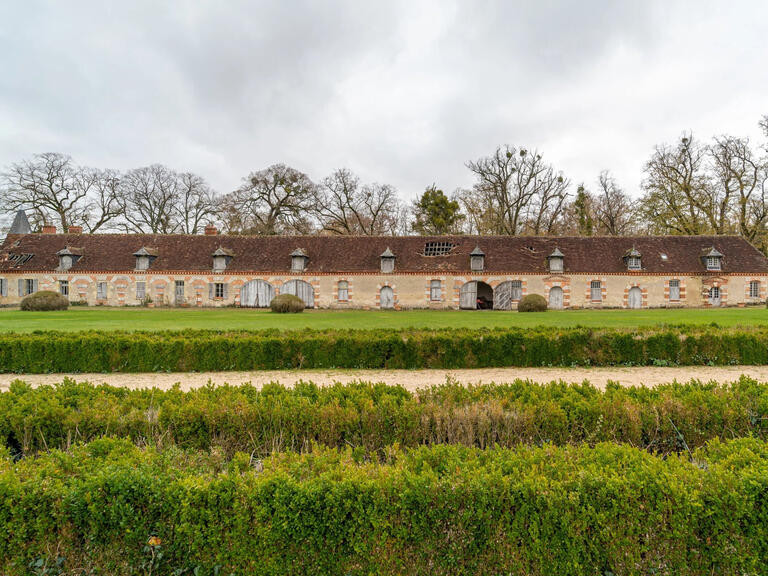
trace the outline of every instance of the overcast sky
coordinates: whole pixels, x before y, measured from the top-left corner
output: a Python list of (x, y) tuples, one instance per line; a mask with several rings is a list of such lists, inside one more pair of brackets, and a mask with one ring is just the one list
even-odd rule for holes
[(488, 154), (502, 143), (534, 147), (575, 182), (593, 183), (601, 169), (611, 169), (624, 187), (637, 195), (644, 164), (656, 143), (673, 141), (689, 128), (702, 139), (726, 132), (759, 140), (758, 118), (768, 113), (768, 1), (751, 1), (474, 1), (298, 2), (177, 1), (7, 1), (0, 8), (0, 167), (41, 151), (67, 152), (83, 165), (127, 169), (156, 162), (203, 175), (221, 193), (234, 189), (248, 172), (284, 161), (318, 180), (338, 167), (349, 167), (365, 180), (391, 183), (409, 200), (433, 182), (448, 192), (472, 183), (464, 162)]

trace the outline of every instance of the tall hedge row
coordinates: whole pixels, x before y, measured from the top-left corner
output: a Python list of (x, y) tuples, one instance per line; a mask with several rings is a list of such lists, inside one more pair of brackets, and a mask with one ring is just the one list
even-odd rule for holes
[(321, 387), (303, 382), (290, 389), (275, 383), (259, 389), (252, 386), (211, 386), (184, 392), (177, 387), (168, 391), (154, 389), (134, 390), (66, 381), (59, 385), (34, 388), (17, 381), (0, 398), (0, 439), (16, 457), (107, 436), (130, 439), (137, 444), (202, 449), (218, 448), (228, 455), (240, 451), (261, 455), (288, 450), (305, 451), (315, 443), (336, 447), (351, 447), (363, 454), (384, 452), (391, 443), (406, 447), (448, 443), (479, 447), (585, 443), (591, 445), (606, 441), (624, 442), (653, 452), (668, 453), (698, 447), (714, 437), (739, 437), (751, 435), (768, 440), (768, 385), (746, 378), (730, 384), (701, 383), (671, 384), (648, 388), (628, 388), (610, 384), (604, 392), (586, 383), (577, 385), (560, 383), (542, 385), (524, 381), (467, 387), (452, 383), (411, 393), (401, 387), (367, 383)]
[(557, 330), (549, 328), (527, 329), (518, 328), (483, 330), (347, 330), (284, 332), (279, 331), (235, 332), (198, 331), (168, 332), (48, 332), (0, 335), (0, 371), (12, 373), (93, 372), (210, 371), (306, 368), (462, 368), (517, 366), (626, 365), (676, 364), (683, 365), (768, 364), (768, 327), (722, 328), (710, 327), (674, 327), (634, 330), (573, 328)]
[(244, 453), (227, 462), (215, 453), (142, 450), (124, 441), (100, 440), (65, 453), (56, 451), (20, 462), (0, 458), (0, 571), (11, 576), (31, 574), (274, 575), (552, 575), (642, 575), (765, 574), (768, 567), (768, 446), (755, 438), (713, 442), (689, 455), (661, 457), (624, 445), (477, 450), (458, 446), (424, 447), (405, 453), (392, 449), (383, 462), (358, 461), (352, 451), (319, 450), (310, 454), (284, 453), (254, 463)]

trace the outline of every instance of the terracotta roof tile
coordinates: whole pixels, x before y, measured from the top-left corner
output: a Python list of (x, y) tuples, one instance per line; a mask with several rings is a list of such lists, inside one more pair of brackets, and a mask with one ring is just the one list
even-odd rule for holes
[[(54, 271), (58, 265), (57, 252), (75, 244), (83, 253), (70, 271), (126, 271), (135, 269), (135, 254), (143, 248), (150, 254), (156, 255), (149, 271), (207, 271), (212, 269), (212, 254), (223, 245), (233, 258), (227, 268), (227, 272), (288, 273), (291, 266), (291, 254), (300, 249), (308, 257), (306, 273), (379, 273), (380, 256), (388, 248), (395, 253), (395, 272), (470, 273), (470, 253), (477, 247), (485, 253), (486, 272), (547, 273), (547, 257), (558, 249), (564, 256), (564, 273), (621, 273), (626, 271), (625, 256), (634, 248), (642, 254), (642, 271), (650, 273), (706, 273), (706, 267), (701, 258), (702, 252), (714, 249), (723, 254), (722, 273), (768, 273), (768, 259), (739, 236), (601, 237), (509, 237), (505, 236), (395, 237), (363, 237), (295, 236), (273, 237), (247, 236), (76, 234), (28, 234), (8, 236), (0, 250), (0, 270)], [(448, 254), (440, 256), (423, 256), (426, 242), (450, 242), (455, 246)], [(35, 255), (20, 266), (14, 265), (10, 254), (31, 254)]]

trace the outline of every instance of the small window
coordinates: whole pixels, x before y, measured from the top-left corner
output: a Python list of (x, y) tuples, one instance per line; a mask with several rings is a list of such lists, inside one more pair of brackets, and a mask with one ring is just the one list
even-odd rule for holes
[(430, 285), (430, 301), (441, 301), (442, 297), (441, 282), (440, 280), (431, 280)]
[(97, 299), (101, 300), (105, 300), (107, 297), (107, 283), (105, 282), (101, 282), (97, 283)]
[(65, 256), (61, 256), (60, 267), (64, 270), (69, 270), (72, 266), (73, 262), (72, 261), (72, 256), (68, 255), (63, 255)]
[(749, 287), (749, 297), (755, 299), (760, 298), (760, 281), (751, 281)]
[(214, 272), (221, 272), (225, 270), (227, 266), (226, 256), (213, 256), (213, 268)]
[(61, 295), (64, 296), (69, 296), (69, 285), (68, 280), (60, 280), (59, 283), (59, 290)]
[(480, 272), (484, 270), (484, 255), (472, 255), (470, 261), (471, 259), (471, 271), (476, 272)]
[(146, 286), (145, 282), (137, 282), (136, 285), (136, 298), (139, 300), (144, 300), (146, 296)]
[(721, 266), (720, 257), (716, 256), (708, 256), (706, 259), (707, 270), (720, 270)]
[(25, 279), (19, 281), (21, 289), (19, 296), (24, 296), (36, 293), (38, 284), (36, 279)]
[(381, 258), (381, 273), (393, 273), (394, 269), (395, 259), (393, 258), (388, 258), (384, 257), (386, 258)]
[(300, 272), (304, 271), (305, 267), (305, 256), (292, 256), (292, 266), (291, 268), (292, 272)]
[(4, 278), (0, 278), (0, 297), (7, 297), (7, 291), (8, 283), (6, 279)]
[(563, 258), (550, 258), (550, 272), (563, 272)]
[(338, 301), (345, 302), (349, 300), (348, 285), (348, 281), (339, 281), (337, 287), (338, 285)]
[(147, 270), (149, 267), (149, 257), (147, 256), (138, 256), (136, 260), (136, 269), (139, 270)]
[(452, 242), (426, 242), (424, 250), (424, 256), (441, 256), (448, 255), (452, 251), (455, 246)]
[(680, 301), (680, 281), (676, 279), (673, 280), (670, 280), (669, 285), (669, 301)]
[(631, 270), (641, 270), (641, 258), (637, 256), (631, 256), (629, 257), (628, 258), (628, 269)]
[(666, 253), (662, 253), (661, 252), (660, 257), (662, 261), (667, 261), (668, 259), (668, 255)]
[(590, 288), (590, 297), (592, 302), (598, 302), (602, 301), (602, 288), (601, 281), (591, 281)]
[(522, 299), (522, 281), (518, 280), (511, 281), (511, 299), (514, 301), (518, 301)]
[(225, 296), (225, 284), (223, 283), (215, 283), (215, 295), (214, 293), (215, 298), (222, 298), (222, 300)]

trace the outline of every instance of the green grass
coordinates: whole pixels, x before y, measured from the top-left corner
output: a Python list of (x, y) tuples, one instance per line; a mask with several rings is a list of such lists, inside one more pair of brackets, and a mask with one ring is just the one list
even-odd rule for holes
[(576, 326), (629, 328), (665, 324), (703, 324), (716, 323), (721, 326), (737, 326), (768, 325), (768, 309), (762, 308), (607, 310), (552, 311), (540, 313), (525, 313), (497, 311), (341, 311), (317, 310), (296, 314), (277, 315), (265, 310), (228, 308), (208, 309), (83, 308), (77, 307), (63, 312), (23, 312), (17, 309), (0, 309), (0, 332), (29, 332), (39, 330), (81, 331), (86, 330), (145, 330), (149, 331), (195, 329), (229, 330), (254, 330), (272, 328), (295, 330), (307, 328), (317, 329), (440, 328), (473, 328), (553, 326), (560, 327)]

